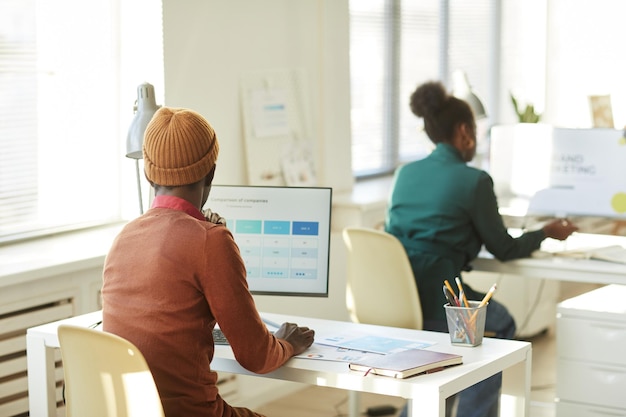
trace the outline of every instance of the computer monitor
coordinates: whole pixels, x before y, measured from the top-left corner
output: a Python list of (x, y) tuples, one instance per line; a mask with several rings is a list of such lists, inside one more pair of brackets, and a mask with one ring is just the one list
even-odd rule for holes
[(207, 202), (205, 206), (225, 218), (239, 248), (247, 270), (247, 281), (252, 294), (327, 297), (329, 285), (330, 222), (331, 214), (332, 189), (320, 187), (245, 186), (228, 185), (213, 185)]

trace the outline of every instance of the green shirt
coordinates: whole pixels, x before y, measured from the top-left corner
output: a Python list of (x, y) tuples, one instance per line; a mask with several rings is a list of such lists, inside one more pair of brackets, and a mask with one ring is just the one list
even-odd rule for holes
[(388, 206), (385, 229), (401, 241), (411, 259), (421, 299), (425, 319), (441, 319), (445, 317), (443, 306), (445, 300), (442, 289), (443, 281), (447, 279), (454, 285), (454, 278), (470, 266), (471, 261), (477, 257), (482, 245), (499, 260), (504, 261), (528, 256), (539, 247), (545, 236), (542, 230), (529, 232), (515, 239), (509, 235), (500, 215), (491, 177), (484, 171), (467, 166), (456, 149), (452, 145), (440, 143), (428, 157), (400, 167), (395, 174), (393, 189)]

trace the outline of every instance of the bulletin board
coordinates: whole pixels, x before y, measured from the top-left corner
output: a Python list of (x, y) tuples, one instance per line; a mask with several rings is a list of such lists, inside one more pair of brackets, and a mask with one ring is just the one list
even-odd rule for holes
[(240, 88), (245, 148), (249, 185), (317, 186), (314, 140), (312, 129), (306, 73), (300, 69), (277, 69), (241, 73)]

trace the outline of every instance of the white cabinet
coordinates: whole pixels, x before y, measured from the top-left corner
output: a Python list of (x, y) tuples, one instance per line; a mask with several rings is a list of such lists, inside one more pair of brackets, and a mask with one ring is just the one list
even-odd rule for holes
[(626, 285), (608, 285), (564, 301), (557, 306), (557, 378), (556, 383), (557, 417), (596, 416), (626, 416), (626, 358), (624, 354), (626, 344)]

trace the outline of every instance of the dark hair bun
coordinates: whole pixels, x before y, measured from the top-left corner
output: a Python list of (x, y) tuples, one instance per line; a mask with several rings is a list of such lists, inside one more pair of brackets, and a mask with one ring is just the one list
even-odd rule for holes
[(448, 94), (445, 89), (444, 85), (440, 82), (433, 81), (421, 84), (411, 96), (410, 101), (410, 109), (416, 116), (420, 117), (429, 118), (438, 113), (448, 98)]

